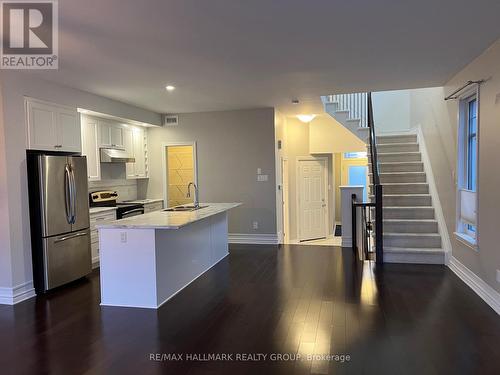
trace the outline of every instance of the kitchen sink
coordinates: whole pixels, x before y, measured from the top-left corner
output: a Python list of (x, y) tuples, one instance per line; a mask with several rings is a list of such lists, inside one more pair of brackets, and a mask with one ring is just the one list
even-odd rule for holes
[(171, 212), (195, 211), (200, 209), (208, 207), (209, 206), (199, 206), (197, 207), (193, 205), (186, 205), (184, 206), (177, 206), (165, 209), (164, 210), (164, 211)]

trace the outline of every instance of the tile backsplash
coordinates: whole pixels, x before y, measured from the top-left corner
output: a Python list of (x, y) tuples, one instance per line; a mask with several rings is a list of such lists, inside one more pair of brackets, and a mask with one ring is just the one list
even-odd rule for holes
[(105, 190), (117, 191), (120, 201), (139, 199), (143, 197), (138, 197), (137, 180), (133, 179), (126, 179), (125, 164), (118, 163), (114, 164), (109, 164), (101, 163), (101, 181), (89, 181), (88, 185), (89, 193), (94, 191)]

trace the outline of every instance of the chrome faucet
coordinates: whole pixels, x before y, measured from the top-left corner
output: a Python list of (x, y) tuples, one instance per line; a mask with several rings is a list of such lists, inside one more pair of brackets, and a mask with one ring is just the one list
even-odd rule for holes
[(189, 198), (191, 197), (190, 189), (191, 185), (193, 186), (195, 190), (194, 201), (194, 206), (195, 208), (199, 208), (199, 193), (197, 185), (193, 182), (190, 182), (187, 187), (187, 192), (186, 197)]

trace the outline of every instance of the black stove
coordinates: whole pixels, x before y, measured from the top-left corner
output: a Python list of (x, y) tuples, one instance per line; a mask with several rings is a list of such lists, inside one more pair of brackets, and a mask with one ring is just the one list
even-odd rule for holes
[(117, 219), (120, 219), (133, 216), (140, 215), (144, 214), (144, 206), (143, 204), (131, 203), (116, 203), (116, 207), (117, 207), (116, 213)]
[(97, 191), (89, 194), (89, 203), (90, 207), (117, 207), (116, 214), (117, 219), (121, 219), (138, 215), (144, 214), (144, 208), (143, 204), (133, 203), (117, 202), (118, 196), (117, 191)]

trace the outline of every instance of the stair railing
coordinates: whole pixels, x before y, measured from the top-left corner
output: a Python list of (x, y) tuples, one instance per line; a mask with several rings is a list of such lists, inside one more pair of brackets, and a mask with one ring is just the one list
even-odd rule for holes
[[(369, 129), (369, 148), (371, 164), (372, 180), (372, 191), (374, 198), (372, 202), (358, 202), (355, 194), (352, 195), (352, 244), (355, 255), (362, 255), (364, 259), (370, 259), (374, 249), (376, 263), (380, 264), (383, 263), (383, 187), (380, 181), (377, 148), (376, 136), (373, 115), (373, 106), (371, 93), (367, 93), (367, 122)], [(359, 210), (361, 214), (361, 253), (358, 253), (358, 242), (357, 229), (358, 223), (357, 214)]]
[(337, 111), (349, 111), (348, 119), (360, 119), (360, 127), (364, 128), (368, 127), (368, 116), (367, 99), (368, 93), (352, 93), (348, 94), (340, 94), (330, 95), (326, 96), (326, 102), (331, 103), (337, 103)]

